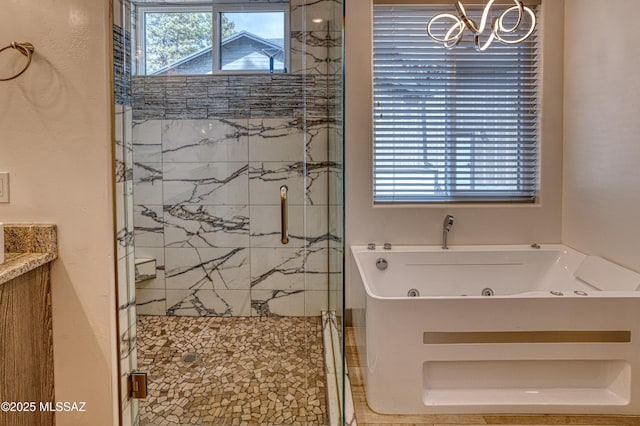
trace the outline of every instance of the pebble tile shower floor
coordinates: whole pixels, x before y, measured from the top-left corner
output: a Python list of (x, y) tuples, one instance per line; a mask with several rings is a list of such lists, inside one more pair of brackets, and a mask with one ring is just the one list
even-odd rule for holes
[(278, 425), (283, 424), (322, 425), (326, 423), (326, 409), (321, 321), (319, 317), (279, 317), (243, 318), (139, 316), (137, 321), (138, 369), (148, 373), (148, 398), (140, 401), (140, 425)]

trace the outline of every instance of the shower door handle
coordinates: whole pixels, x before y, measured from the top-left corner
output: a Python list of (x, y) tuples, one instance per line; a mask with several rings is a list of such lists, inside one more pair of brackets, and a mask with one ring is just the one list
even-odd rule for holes
[(288, 202), (287, 198), (288, 192), (288, 186), (284, 185), (280, 187), (281, 214), (281, 243), (286, 245), (289, 241), (288, 232)]

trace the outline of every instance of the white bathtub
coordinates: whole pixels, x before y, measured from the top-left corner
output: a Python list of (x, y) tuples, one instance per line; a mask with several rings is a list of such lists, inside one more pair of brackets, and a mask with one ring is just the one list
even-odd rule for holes
[[(565, 246), (547, 245), (537, 249), (526, 246), (453, 247), (445, 251), (438, 247), (395, 247), (391, 250), (369, 250), (364, 246), (352, 246), (352, 299), (353, 319), (368, 405), (376, 412), (393, 414), (456, 413), (640, 414), (640, 291), (640, 275), (597, 257), (588, 257)], [(376, 261), (384, 257), (389, 267), (378, 271)], [(413, 289), (421, 294), (410, 298), (408, 292)], [(491, 289), (493, 296), (482, 296), (485, 289)]]

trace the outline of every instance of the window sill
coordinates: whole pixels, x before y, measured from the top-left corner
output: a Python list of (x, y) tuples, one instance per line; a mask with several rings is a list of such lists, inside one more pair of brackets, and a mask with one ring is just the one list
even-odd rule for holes
[(373, 203), (371, 208), (378, 209), (445, 209), (443, 208), (452, 209), (520, 209), (541, 208), (542, 204), (539, 200), (534, 203), (526, 203), (516, 202), (512, 203), (500, 202), (491, 203), (481, 202), (475, 203), (471, 202), (465, 203), (456, 202), (446, 203)]

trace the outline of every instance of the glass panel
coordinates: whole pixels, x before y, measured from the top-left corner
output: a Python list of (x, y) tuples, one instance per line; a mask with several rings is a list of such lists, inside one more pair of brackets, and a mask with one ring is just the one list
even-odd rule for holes
[(150, 75), (181, 74), (210, 74), (212, 70), (212, 12), (144, 12), (145, 74)]
[(116, 243), (118, 334), (120, 415), (121, 425), (137, 425), (139, 418), (138, 401), (127, 397), (127, 381), (129, 374), (137, 369), (136, 336), (135, 271), (133, 234), (134, 230), (133, 217), (133, 154), (131, 88), (131, 36), (130, 29), (131, 5), (127, 0), (116, 0), (113, 4), (114, 9), (113, 18), (114, 70), (114, 132), (113, 136), (114, 158), (116, 229)]
[(281, 11), (275, 11), (247, 12), (221, 12), (222, 32), (220, 52), (220, 69), (224, 71), (285, 71), (285, 13)]
[[(117, 108), (121, 138), (129, 151), (118, 148), (129, 165), (121, 175), (133, 182), (133, 210), (122, 203), (117, 204), (124, 221), (133, 215), (134, 232), (120, 235), (131, 243), (139, 268), (149, 260), (155, 262), (155, 273), (149, 271), (135, 275), (139, 282), (122, 293), (122, 348), (149, 375), (149, 398), (140, 402), (140, 424), (231, 424), (240, 420), (248, 423), (330, 424), (326, 390), (328, 385), (323, 346), (331, 341), (336, 368), (331, 373), (335, 397), (342, 382), (342, 334), (343, 191), (342, 191), (342, 3), (329, 0), (302, 2), (290, 6), (282, 2), (253, 1), (244, 6), (238, 2), (212, 12), (223, 28), (213, 31), (215, 41), (207, 46), (218, 51), (217, 31), (223, 32), (221, 53), (215, 57), (214, 70), (229, 71), (231, 62), (223, 62), (252, 46), (262, 61), (258, 68), (249, 68), (247, 60), (233, 70), (262, 72), (235, 75), (168, 76), (185, 70), (174, 64), (205, 48), (196, 43), (173, 59), (164, 61), (163, 68), (144, 66), (144, 58), (151, 50), (140, 51), (140, 66), (150, 74), (144, 78), (123, 73), (119, 87), (126, 107)], [(186, 10), (186, 5), (141, 5), (137, 23), (147, 29), (138, 34), (138, 48), (149, 45), (149, 20), (208, 14), (200, 9)], [(126, 382), (122, 382), (123, 425), (138, 420), (129, 414), (139, 409), (126, 397)], [(283, 244), (281, 186), (287, 185), (288, 243)], [(290, 44), (296, 69), (287, 74), (269, 75), (269, 56), (273, 57), (273, 72), (286, 72)], [(328, 317), (337, 325), (330, 335), (324, 335), (320, 316), (330, 310)], [(131, 276), (132, 263), (125, 263), (118, 271)], [(123, 362), (121, 375), (136, 367)], [(166, 26), (166, 33), (185, 25)], [(217, 68), (218, 59), (227, 65)]]

